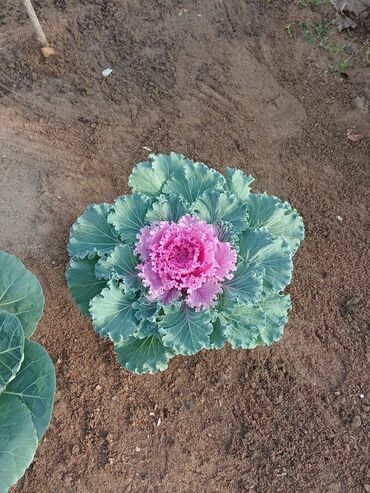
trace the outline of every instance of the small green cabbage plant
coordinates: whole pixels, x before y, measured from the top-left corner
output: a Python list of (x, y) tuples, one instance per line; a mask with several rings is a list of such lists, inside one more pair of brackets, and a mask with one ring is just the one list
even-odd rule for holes
[(292, 277), (292, 258), (304, 236), (303, 220), (289, 204), (269, 195), (251, 192), (250, 188), (253, 178), (236, 169), (227, 168), (226, 176), (200, 162), (194, 162), (177, 153), (149, 155), (149, 160), (135, 166), (129, 179), (133, 194), (119, 196), (115, 202), (89, 205), (71, 228), (68, 251), (71, 258), (66, 275), (71, 294), (82, 314), (92, 318), (93, 325), (98, 334), (112, 339), (119, 363), (134, 373), (154, 372), (165, 369), (170, 358), (176, 355), (191, 355), (203, 349), (221, 348), (228, 341), (233, 348), (249, 349), (261, 345), (268, 345), (280, 339), (291, 304), (289, 294), (282, 294)]
[(55, 371), (51, 360), (44, 348), (30, 339), (42, 314), (44, 303), (44, 299), (40, 283), (32, 273), (28, 271), (20, 260), (4, 251), (0, 251), (0, 493), (4, 493), (22, 477), (27, 467), (31, 464), (38, 445), (50, 422), (55, 392)]

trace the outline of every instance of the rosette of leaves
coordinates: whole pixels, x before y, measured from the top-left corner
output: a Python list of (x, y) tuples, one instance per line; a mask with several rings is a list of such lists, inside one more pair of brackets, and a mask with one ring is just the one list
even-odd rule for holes
[[(118, 361), (130, 371), (138, 374), (166, 369), (170, 358), (178, 354), (191, 355), (203, 349), (218, 349), (228, 342), (234, 348), (250, 349), (260, 345), (269, 345), (281, 338), (291, 304), (289, 295), (283, 293), (292, 276), (292, 258), (304, 236), (304, 225), (301, 217), (288, 203), (268, 194), (252, 193), (250, 188), (253, 178), (236, 169), (227, 168), (225, 176), (201, 163), (172, 152), (168, 154), (150, 155), (148, 160), (135, 166), (128, 180), (133, 194), (122, 195), (112, 204), (90, 204), (71, 228), (68, 250), (70, 258), (66, 276), (71, 295), (82, 314), (91, 318), (96, 331), (113, 342)], [(236, 269), (230, 279), (224, 279), (213, 305), (203, 309), (190, 308), (181, 297), (166, 303), (150, 296), (140, 274), (140, 259), (137, 253), (137, 244), (143, 229), (162, 222), (177, 223), (186, 215), (197, 218), (215, 227), (220, 241), (229, 243), (237, 254)]]
[(38, 445), (48, 427), (51, 417), (55, 391), (55, 371), (51, 360), (44, 348), (30, 339), (42, 314), (44, 303), (44, 299), (40, 283), (32, 273), (28, 271), (20, 260), (4, 251), (0, 251), (0, 493), (4, 493), (21, 478), (32, 461)]

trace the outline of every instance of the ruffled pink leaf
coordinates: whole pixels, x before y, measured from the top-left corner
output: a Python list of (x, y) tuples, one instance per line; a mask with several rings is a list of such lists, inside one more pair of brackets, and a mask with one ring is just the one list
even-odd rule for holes
[(151, 233), (151, 229), (149, 226), (145, 226), (147, 227), (142, 228), (140, 234), (138, 235), (139, 237), (139, 241), (138, 241), (134, 250), (134, 253), (140, 256), (143, 261), (147, 260), (149, 256), (151, 243), (150, 240)]
[(175, 288), (171, 288), (163, 293), (158, 299), (164, 304), (167, 304), (171, 302), (171, 301), (178, 300), (181, 296), (181, 291), (180, 291)]
[(204, 283), (200, 288), (190, 291), (186, 299), (188, 305), (198, 310), (203, 308), (207, 308), (211, 306), (215, 300), (216, 296), (220, 291), (220, 286), (213, 281), (209, 281)]
[(230, 279), (233, 277), (233, 272), (236, 268), (236, 262), (237, 256), (235, 250), (232, 249), (229, 243), (225, 243), (219, 242), (216, 249), (215, 258), (219, 266), (216, 270), (215, 274), (219, 280)]

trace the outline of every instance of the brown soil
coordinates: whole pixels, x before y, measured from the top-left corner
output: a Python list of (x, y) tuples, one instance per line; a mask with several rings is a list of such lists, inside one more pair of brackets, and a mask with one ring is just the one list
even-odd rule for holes
[[(13, 491), (29, 493), (361, 493), (370, 490), (367, 474), (367, 437), (370, 409), (368, 325), (369, 303), (369, 215), (370, 69), (359, 64), (342, 77), (327, 70), (338, 59), (314, 44), (307, 44), (299, 31), (291, 40), (283, 26), (306, 15), (334, 17), (330, 6), (319, 12), (288, 1), (238, 0), (226, 1), (174, 0), (35, 0), (35, 6), (58, 55), (43, 60), (19, 2), (3, 0), (0, 12), (0, 140), (1, 144), (0, 247), (20, 257), (40, 277), (46, 296), (46, 310), (35, 337), (47, 347), (56, 365), (58, 385), (53, 421), (29, 470)], [(222, 169), (227, 165), (239, 166), (256, 177), (255, 189), (288, 199), (305, 218), (307, 236), (295, 259), (295, 275), (290, 289), (294, 305), (283, 339), (275, 346), (248, 351), (205, 351), (192, 357), (176, 357), (165, 373), (136, 377), (117, 365), (110, 344), (96, 336), (89, 321), (80, 316), (71, 301), (64, 281), (68, 229), (88, 203), (110, 201), (127, 190), (127, 181), (132, 165), (148, 156), (144, 146), (156, 151), (176, 150)], [(364, 137), (360, 142), (350, 142), (345, 135), (350, 128)], [(366, 38), (365, 27), (356, 29), (354, 42), (360, 44)], [(114, 72), (105, 79), (100, 71), (111, 66)], [(345, 304), (356, 296), (361, 303)]]

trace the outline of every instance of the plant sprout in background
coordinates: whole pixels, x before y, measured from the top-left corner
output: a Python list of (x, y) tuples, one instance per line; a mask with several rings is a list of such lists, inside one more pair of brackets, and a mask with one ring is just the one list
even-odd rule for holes
[(194, 162), (177, 153), (149, 155), (149, 160), (135, 166), (129, 179), (133, 194), (119, 196), (114, 204), (90, 204), (71, 229), (68, 251), (71, 257), (67, 270), (67, 281), (72, 296), (81, 312), (92, 319), (95, 330), (102, 336), (112, 340), (119, 363), (134, 373), (155, 372), (167, 368), (169, 359), (176, 355), (192, 355), (203, 349), (218, 349), (228, 342), (234, 348), (250, 349), (260, 345), (268, 345), (280, 339), (291, 304), (289, 295), (282, 293), (292, 277), (292, 258), (304, 236), (303, 220), (288, 203), (266, 194), (252, 193), (250, 188), (253, 178), (236, 169), (227, 168), (226, 176), (200, 162)]

